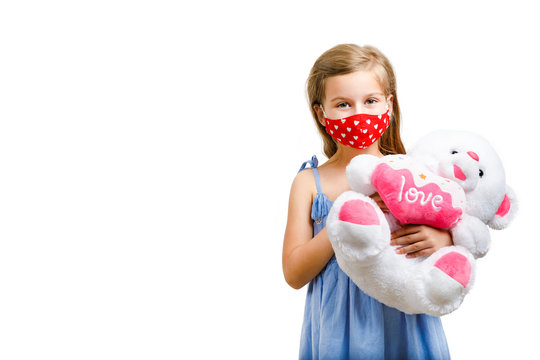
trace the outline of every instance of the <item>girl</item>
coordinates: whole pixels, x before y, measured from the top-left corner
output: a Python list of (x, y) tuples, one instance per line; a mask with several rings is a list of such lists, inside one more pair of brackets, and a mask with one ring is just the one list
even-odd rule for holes
[[(303, 164), (291, 187), (288, 217), (283, 246), (283, 270), (287, 284), (298, 290), (309, 282), (301, 338), (300, 359), (390, 359), (399, 358), (422, 359), (445, 359), (450, 357), (440, 318), (423, 315), (409, 315), (384, 305), (362, 292), (338, 267), (325, 227), (326, 217), (333, 201), (343, 192), (350, 189), (345, 178), (345, 168), (352, 158), (360, 154), (370, 154), (380, 157), (387, 154), (406, 153), (400, 138), (400, 116), (394, 72), (388, 59), (374, 47), (345, 44), (336, 46), (322, 54), (313, 65), (307, 83), (308, 96), (313, 117), (324, 142), (324, 151), (329, 160), (319, 167), (315, 156)], [(428, 256), (441, 247), (453, 244), (449, 232), (422, 225), (408, 225), (393, 233), (391, 243), (402, 246), (396, 251), (409, 257)], [(382, 134), (355, 129), (357, 136), (349, 142), (340, 137), (342, 132), (331, 128), (340, 123), (332, 120), (347, 118), (357, 114), (382, 115), (387, 128)], [(388, 210), (376, 193), (373, 198), (383, 210)], [(302, 171), (308, 163), (313, 171)]]

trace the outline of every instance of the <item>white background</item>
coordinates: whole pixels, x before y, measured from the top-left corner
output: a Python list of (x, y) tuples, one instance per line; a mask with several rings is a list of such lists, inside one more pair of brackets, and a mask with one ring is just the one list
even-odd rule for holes
[(527, 2), (419, 2), (215, 1), (187, 4), (175, 1), (5, 1), (0, 6), (0, 359), (296, 359), (306, 290), (292, 290), (282, 278), (281, 253), (290, 185), (301, 163), (316, 154), (323, 163), (322, 146), (306, 104), (305, 83), (311, 65), (322, 52), (339, 43), (371, 44), (382, 50), (394, 64), (403, 119), (402, 135), (407, 148), (426, 132), (440, 128), (467, 129), (482, 133), (498, 150), (506, 166), (508, 183), (515, 189), (521, 201), (520, 213), (510, 228), (493, 234), (493, 247), (487, 257), (479, 261), (477, 284), (458, 311), (442, 318), (453, 359), (538, 358), (537, 329), (540, 318), (537, 311), (539, 238), (534, 226), (536, 219), (538, 164), (532, 159), (537, 150), (539, 65), (537, 11)]

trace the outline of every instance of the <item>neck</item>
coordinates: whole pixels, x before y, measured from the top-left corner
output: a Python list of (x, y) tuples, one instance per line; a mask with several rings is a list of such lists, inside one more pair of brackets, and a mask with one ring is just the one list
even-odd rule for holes
[(377, 157), (381, 157), (384, 155), (378, 150), (378, 145), (379, 141), (377, 141), (366, 149), (358, 149), (343, 145), (338, 142), (338, 147), (336, 153), (329, 159), (327, 163), (332, 163), (337, 166), (345, 168), (349, 163), (355, 156), (367, 154), (372, 155)]

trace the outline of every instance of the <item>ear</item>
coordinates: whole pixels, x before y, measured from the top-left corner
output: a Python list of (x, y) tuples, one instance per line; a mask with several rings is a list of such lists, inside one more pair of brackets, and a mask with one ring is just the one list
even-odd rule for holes
[(317, 115), (318, 120), (324, 128), (326, 125), (324, 117), (324, 114), (320, 105), (318, 104), (314, 104), (313, 107)]
[(390, 95), (387, 100), (390, 112), (389, 113), (389, 117), (391, 118), (393, 111), (393, 102), (394, 96), (392, 95)]
[(506, 193), (494, 217), (488, 222), (488, 226), (494, 229), (499, 230), (507, 227), (513, 218), (518, 209), (518, 202), (515, 194), (513, 190), (508, 186), (506, 186)]

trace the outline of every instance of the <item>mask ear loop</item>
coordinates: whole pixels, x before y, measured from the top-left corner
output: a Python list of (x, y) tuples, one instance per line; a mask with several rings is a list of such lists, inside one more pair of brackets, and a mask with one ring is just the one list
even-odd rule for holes
[(390, 103), (389, 98), (390, 98), (394, 95), (389, 95), (387, 99), (386, 100), (386, 109), (387, 111), (390, 110), (389, 103)]
[(319, 104), (320, 107), (322, 111), (325, 118), (329, 118), (328, 117), (325, 112), (322, 104)]
[(389, 102), (387, 98), (386, 100), (386, 109), (385, 113), (388, 113), (389, 117), (389, 122), (391, 117), (389, 111), (390, 110), (389, 106)]

